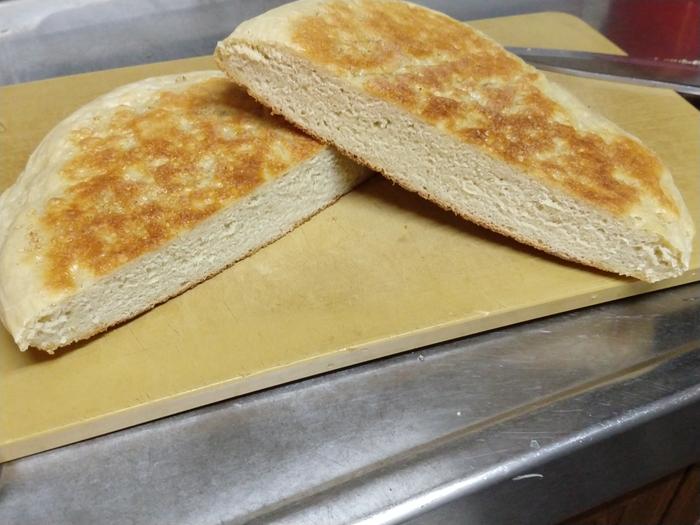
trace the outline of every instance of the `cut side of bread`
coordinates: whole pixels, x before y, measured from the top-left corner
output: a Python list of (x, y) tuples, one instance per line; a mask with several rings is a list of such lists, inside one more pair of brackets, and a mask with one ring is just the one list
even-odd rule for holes
[(196, 284), (287, 233), (360, 183), (370, 172), (289, 126), (224, 78), (220, 72), (209, 71), (148, 79), (118, 89), (83, 107), (56, 127), (37, 148), (16, 183), (0, 196), (0, 316), (22, 351), (33, 346), (47, 351), (90, 336), (138, 314)]
[(216, 50), (217, 65), (235, 82), (247, 88), (249, 93), (300, 128), (326, 142), (406, 188), (481, 225), (558, 256), (612, 272), (652, 282), (679, 275), (688, 268), (694, 227), (682, 198), (663, 162), (637, 139), (591, 111), (577, 99), (481, 33), (436, 11), (395, 0), (298, 0), (241, 24)]

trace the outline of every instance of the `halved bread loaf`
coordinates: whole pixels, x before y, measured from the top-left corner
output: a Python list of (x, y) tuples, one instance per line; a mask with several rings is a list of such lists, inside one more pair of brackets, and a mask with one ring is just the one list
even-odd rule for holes
[(250, 94), (307, 132), (329, 143), (401, 185), (472, 221), (558, 256), (651, 282), (678, 275), (688, 268), (694, 227), (681, 196), (660, 159), (637, 139), (586, 108), (581, 102), (480, 32), (435, 11), (397, 0), (298, 0), (241, 24), (216, 50), (218, 65), (236, 82), (246, 87)]
[(369, 172), (275, 117), (218, 72), (208, 71), (148, 79), (117, 89), (78, 110), (50, 132), (33, 154), (16, 183), (0, 196), (0, 316), (22, 351), (30, 346), (49, 350), (87, 337), (131, 317), (184, 290), (285, 234), (358, 184)]

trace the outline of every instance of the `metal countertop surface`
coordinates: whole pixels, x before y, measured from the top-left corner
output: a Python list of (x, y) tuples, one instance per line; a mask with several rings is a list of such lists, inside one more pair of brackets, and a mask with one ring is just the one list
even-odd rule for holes
[[(287, 523), (547, 524), (561, 520), (700, 459), (700, 284), (696, 283), (475, 335), (251, 394), (5, 464), (0, 474), (0, 524)], [(18, 0), (0, 2), (0, 85), (84, 71), (205, 54), (240, 21), (282, 2), (231, 0), (194, 1), (78, 0), (59, 2)], [(463, 20), (546, 10), (569, 11), (606, 33), (614, 2), (553, 1), (453, 2), (423, 2)]]

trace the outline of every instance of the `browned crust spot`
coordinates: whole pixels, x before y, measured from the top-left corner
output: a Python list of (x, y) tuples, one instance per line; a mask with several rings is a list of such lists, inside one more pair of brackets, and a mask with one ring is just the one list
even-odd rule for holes
[[(481, 217), (466, 213), (441, 199), (437, 199), (434, 195), (427, 193), (423, 188), (411, 185), (398, 178), (391, 172), (360, 157), (341, 144), (330, 144), (347, 157), (379, 173), (392, 182), (434, 203), (442, 208), (478, 225), (513, 239), (518, 242), (525, 244), (563, 259), (595, 268), (602, 271), (609, 272), (627, 277), (631, 277), (650, 282), (647, 276), (641, 272), (624, 272), (619, 268), (614, 268), (606, 265), (597, 260), (589, 259), (573, 253), (565, 252), (555, 249), (543, 240), (527, 238), (484, 219)], [(247, 86), (247, 93), (256, 100), (268, 107), (276, 114), (282, 115), (304, 132), (322, 142), (329, 143), (326, 139), (318, 134), (281, 107), (277, 105), (264, 95)], [(239, 81), (234, 77), (230, 77), (234, 81)]]
[(535, 70), (465, 25), (444, 15), (396, 0), (359, 0), (352, 2), (330, 0), (314, 12), (295, 21), (292, 28), (292, 40), (300, 49), (303, 56), (375, 97), (394, 104), (443, 131), (481, 149), (534, 177), (539, 178), (615, 215), (622, 215), (641, 199), (642, 192), (678, 217), (678, 206), (661, 186), (662, 163), (652, 152), (626, 135), (617, 134), (608, 139), (581, 129), (568, 110), (547, 96), (541, 89), (544, 78)]
[[(250, 256), (268, 246), (287, 234), (310, 220), (314, 215), (299, 220), (284, 231), (264, 244), (254, 248), (235, 260), (230, 262), (227, 266), (205, 275), (183, 287), (167, 297), (162, 298), (155, 302), (140, 309), (129, 318), (121, 319), (117, 323), (105, 324), (92, 328), (87, 332), (80, 334), (71, 341), (65, 344), (54, 344), (36, 348), (53, 355), (55, 350), (62, 346), (66, 346), (79, 341), (93, 337), (103, 332), (112, 326), (126, 322), (135, 317), (140, 315), (169, 300), (181, 294), (199, 284), (220, 273), (237, 262)], [(324, 204), (316, 213), (317, 214), (329, 207), (343, 197), (343, 193), (331, 201)]]
[(183, 231), (189, 230), (231, 202), (250, 193), (266, 181), (277, 177), (318, 152), (322, 146), (276, 117), (225, 79), (210, 79), (180, 91), (163, 91), (142, 111), (124, 106), (108, 117), (106, 123), (96, 122), (73, 131), (70, 138), (77, 152), (62, 168), (59, 175), (70, 184), (64, 194), (49, 200), (39, 220), (43, 243), (35, 252), (43, 256), (43, 282), (52, 290), (75, 288), (75, 272), (81, 270), (100, 276), (162, 245)]

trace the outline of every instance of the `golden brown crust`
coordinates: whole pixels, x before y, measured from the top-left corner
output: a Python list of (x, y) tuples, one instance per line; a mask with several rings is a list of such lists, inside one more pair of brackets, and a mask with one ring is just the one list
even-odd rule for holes
[(546, 82), (538, 72), (471, 28), (444, 15), (403, 2), (392, 0), (361, 0), (349, 2), (335, 0), (319, 4), (312, 14), (300, 16), (291, 25), (291, 41), (301, 55), (373, 96), (392, 103), (462, 141), (479, 147), (526, 173), (616, 215), (623, 215), (643, 197), (652, 199), (674, 216), (679, 217), (678, 205), (662, 186), (661, 177), (664, 169), (657, 156), (631, 137), (618, 131), (607, 134), (586, 129), (569, 110), (548, 94)]
[[(564, 253), (560, 250), (556, 250), (543, 242), (530, 238), (526, 238), (475, 215), (467, 214), (451, 205), (445, 201), (436, 197), (420, 187), (409, 184), (392, 175), (389, 171), (375, 165), (360, 157), (348, 150), (341, 144), (329, 144), (349, 158), (360, 164), (364, 165), (380, 174), (392, 182), (407, 190), (418, 194), (423, 198), (436, 204), (442, 208), (478, 225), (555, 256), (572, 262), (582, 264), (608, 272), (619, 273), (619, 269), (607, 267), (599, 261), (585, 258), (569, 253)], [(263, 95), (248, 87), (247, 92), (251, 97), (270, 108), (276, 114), (283, 114), (283, 109), (276, 105)], [(314, 130), (310, 129), (301, 122), (295, 122), (296, 127), (323, 143), (327, 143), (327, 140), (317, 134)], [(644, 280), (646, 276), (640, 272), (631, 272), (628, 276)]]
[(78, 129), (69, 137), (77, 152), (62, 168), (60, 176), (69, 183), (63, 195), (49, 200), (39, 220), (42, 244), (36, 243), (32, 255), (43, 259), (45, 285), (50, 289), (63, 290), (75, 287), (75, 271), (87, 271), (96, 276), (103, 275), (174, 238), (178, 233), (190, 229), (232, 201), (248, 194), (266, 181), (280, 176), (293, 166), (315, 155), (322, 147), (255, 103), (239, 88), (222, 78), (214, 78), (193, 85), (181, 91), (164, 91), (142, 111), (125, 106), (117, 110), (106, 123)]
[[(161, 299), (139, 310), (132, 318), (138, 316), (173, 298), (178, 296), (234, 265), (237, 262), (252, 255), (273, 243), (285, 235), (294, 230), (311, 219), (311, 215), (295, 223), (275, 237), (271, 239), (267, 242), (248, 251), (235, 261), (224, 267), (208, 274), (202, 276), (197, 280), (192, 282), (185, 288), (180, 289), (175, 293)], [(89, 333), (81, 333), (80, 340), (84, 340), (89, 339), (115, 326), (114, 324), (108, 324), (95, 327)], [(315, 213), (319, 213), (332, 205), (340, 199), (343, 195), (339, 195), (327, 203)], [(66, 345), (62, 343), (49, 347), (43, 347), (40, 350), (53, 354), (56, 349)], [(129, 321), (131, 318), (125, 318), (121, 322)]]

